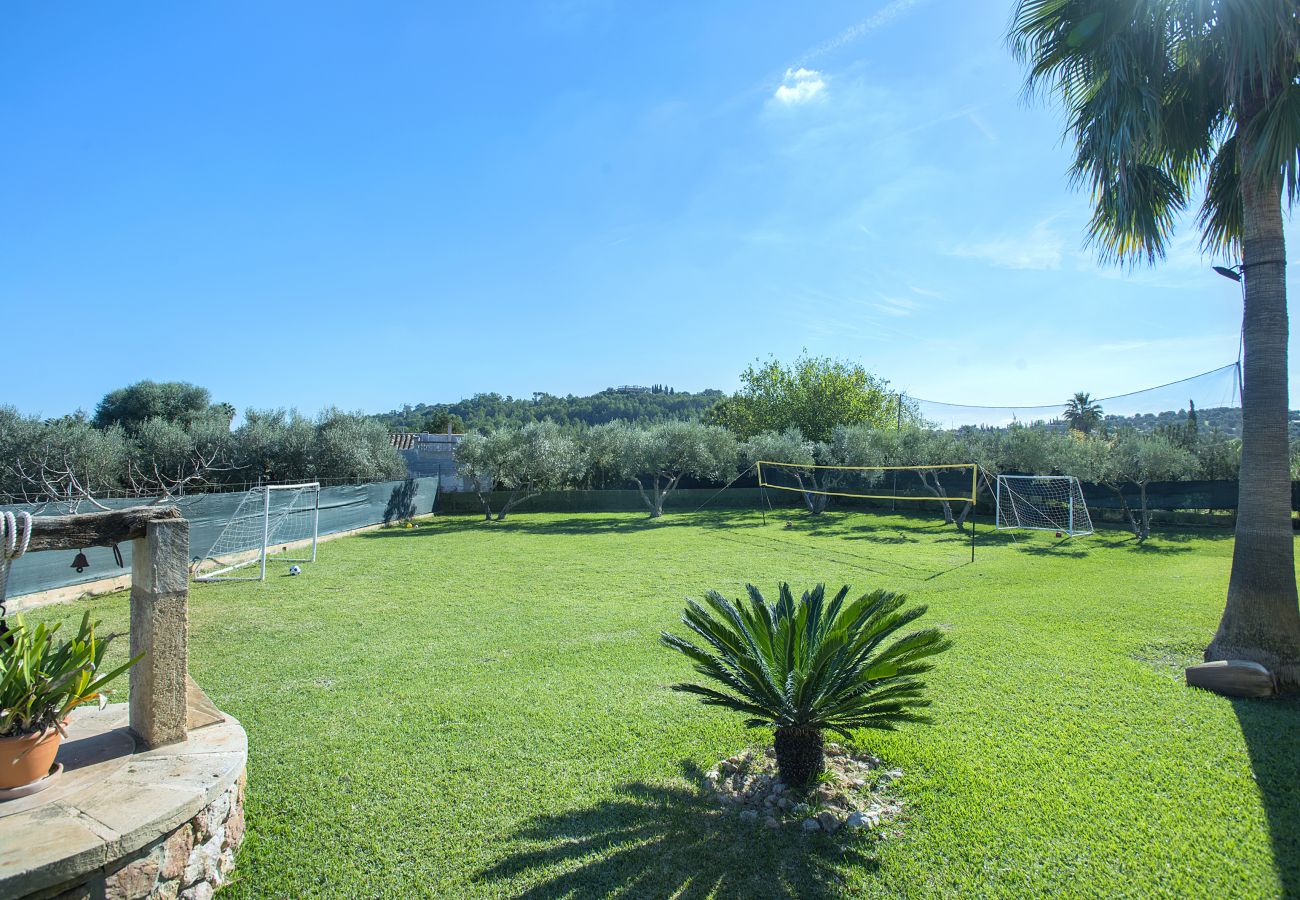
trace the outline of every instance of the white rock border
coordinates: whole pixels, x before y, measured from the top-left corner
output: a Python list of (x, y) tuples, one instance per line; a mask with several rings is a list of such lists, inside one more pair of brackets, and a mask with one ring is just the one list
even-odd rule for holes
[(802, 796), (779, 780), (773, 748), (750, 749), (723, 760), (706, 773), (706, 782), (719, 806), (735, 812), (741, 821), (755, 823), (774, 830), (797, 824), (804, 832), (829, 834), (874, 831), (899, 817), (904, 806), (895, 786), (904, 773), (870, 754), (853, 752), (839, 744), (829, 742), (825, 747), (826, 771)]

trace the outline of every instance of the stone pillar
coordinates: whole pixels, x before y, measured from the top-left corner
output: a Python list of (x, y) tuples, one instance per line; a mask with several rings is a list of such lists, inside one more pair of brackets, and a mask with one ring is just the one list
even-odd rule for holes
[(188, 523), (185, 519), (152, 521), (147, 526), (145, 538), (134, 541), (132, 575), (130, 629), (130, 655), (146, 654), (130, 671), (130, 728), (148, 748), (185, 740), (186, 735), (188, 647), (188, 574), (189, 554)]

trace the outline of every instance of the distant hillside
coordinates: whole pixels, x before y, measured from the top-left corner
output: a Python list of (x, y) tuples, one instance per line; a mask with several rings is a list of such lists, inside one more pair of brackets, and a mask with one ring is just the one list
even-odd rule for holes
[[(559, 396), (538, 392), (530, 398), (516, 398), (487, 392), (454, 403), (410, 405), (373, 416), (394, 431), (446, 431), (449, 419), (453, 430), (487, 430), (504, 425), (518, 425), (549, 419), (561, 425), (595, 425), (619, 419), (641, 425), (666, 420), (698, 420), (725, 395), (721, 391), (679, 392), (661, 385), (650, 388), (611, 388), (589, 396)], [(1186, 409), (1128, 416), (1104, 415), (1107, 430), (1131, 428), (1148, 433), (1161, 426), (1186, 422)], [(1231, 437), (1241, 437), (1241, 410), (1232, 406), (1197, 409), (1199, 429), (1204, 434), (1216, 429)], [(1290, 412), (1291, 439), (1300, 441), (1300, 411)], [(1050, 428), (1065, 427), (1058, 421), (1042, 424)]]
[[(1144, 432), (1150, 432), (1163, 425), (1186, 422), (1186, 410), (1128, 416), (1105, 415), (1106, 426), (1111, 429), (1131, 427)], [(1200, 431), (1207, 432), (1216, 429), (1227, 435), (1240, 438), (1241, 434), (1241, 409), (1236, 407), (1216, 407), (1196, 410)], [(1292, 440), (1300, 439), (1300, 411), (1292, 410), (1289, 416), (1289, 430)]]
[(454, 403), (410, 405), (374, 416), (394, 431), (445, 431), (449, 415), (457, 418), (451, 422), (454, 429), (480, 430), (549, 419), (561, 425), (577, 424), (594, 425), (619, 419), (639, 424), (668, 420), (697, 420), (724, 395), (720, 390), (707, 390), (697, 393), (679, 392), (663, 385), (650, 388), (610, 388), (590, 396), (558, 396), (538, 392), (530, 398), (515, 398), (494, 393), (479, 394)]

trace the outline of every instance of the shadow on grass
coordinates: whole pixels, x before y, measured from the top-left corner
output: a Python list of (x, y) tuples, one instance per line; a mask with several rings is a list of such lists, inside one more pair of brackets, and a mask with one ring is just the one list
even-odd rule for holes
[(784, 553), (825, 562), (832, 562), (875, 575), (886, 577), (898, 577), (901, 571), (907, 577), (919, 577), (931, 573), (931, 569), (916, 566), (890, 559), (877, 559), (849, 554), (841, 556), (828, 553), (825, 549), (796, 543), (780, 537), (780, 531), (773, 534), (753, 534), (752, 539), (735, 536), (720, 536), (722, 540), (742, 545), (751, 550), (758, 549), (768, 550), (775, 548)]
[(1060, 541), (1046, 546), (1024, 543), (1018, 545), (1019, 551), (1033, 555), (1060, 558), (1083, 558), (1089, 555), (1088, 549), (1080, 546), (1076, 543), (1065, 541)]
[[(806, 835), (794, 824), (775, 831), (739, 819), (737, 813), (722, 810), (707, 791), (701, 769), (688, 761), (681, 766), (689, 785), (627, 784), (618, 789), (616, 797), (589, 808), (532, 818), (511, 837), (525, 848), (477, 875), (477, 879), (493, 883), (512, 896), (525, 898), (650, 897), (701, 898), (799, 897), (804, 898), (839, 897), (845, 892), (840, 867), (875, 868), (879, 862), (869, 851), (868, 837), (853, 838), (844, 846), (825, 836)], [(513, 883), (521, 880), (533, 882), (526, 889)]]
[(547, 513), (545, 518), (527, 515), (526, 509), (521, 517), (513, 514), (503, 522), (487, 522), (481, 516), (458, 516), (447, 521), (450, 527), (487, 527), (522, 533), (544, 535), (586, 535), (612, 532), (629, 533), (666, 528), (693, 527), (728, 529), (761, 527), (763, 523), (758, 512), (747, 510), (701, 512), (667, 510), (661, 518), (653, 519), (643, 512), (589, 513), (582, 512), (564, 513)]
[(1267, 816), (1275, 863), (1284, 897), (1300, 897), (1300, 698), (1233, 700), (1233, 706), (1245, 739), (1255, 779)]

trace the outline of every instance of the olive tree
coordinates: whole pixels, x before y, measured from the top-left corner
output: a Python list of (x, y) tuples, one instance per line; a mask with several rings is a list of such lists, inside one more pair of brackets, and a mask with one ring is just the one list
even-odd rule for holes
[(112, 391), (105, 395), (96, 408), (94, 419), (95, 426), (101, 428), (119, 425), (129, 434), (133, 434), (149, 420), (160, 419), (187, 427), (195, 422), (209, 417), (222, 418), (228, 428), (234, 410), (222, 404), (212, 405), (209, 391), (205, 388), (185, 382), (157, 382), (145, 380)]
[(830, 498), (825, 492), (831, 486), (827, 477), (832, 472), (814, 467), (825, 459), (826, 445), (805, 439), (796, 427), (779, 432), (769, 431), (754, 435), (741, 445), (740, 452), (744, 464), (752, 467), (761, 462), (778, 463), (783, 465), (768, 468), (764, 477), (791, 481), (789, 486), (798, 490), (809, 513), (817, 516), (824, 511)]
[(130, 441), (131, 448), (126, 467), (126, 478), (133, 493), (140, 496), (152, 495), (162, 502), (209, 484), (222, 473), (234, 472), (238, 467), (230, 463), (232, 436), (228, 426), (215, 419), (201, 420), (187, 428), (179, 422), (160, 418), (151, 418), (140, 423)]
[(315, 427), (314, 467), (318, 478), (347, 479), (359, 481), (383, 481), (400, 479), (406, 477), (407, 467), (401, 455), (392, 445), (387, 428), (381, 423), (359, 412), (349, 413), (334, 409), (326, 409), (318, 418)]
[(76, 513), (84, 501), (103, 509), (95, 499), (123, 489), (131, 450), (129, 441), (121, 427), (116, 425), (103, 429), (95, 428), (80, 414), (45, 421), (8, 412), (4, 415), (7, 433), (3, 442), (5, 457), (0, 463), (8, 496), (18, 502), (59, 504)]
[(315, 461), (316, 428), (313, 421), (293, 410), (275, 409), (262, 410), (248, 409), (244, 415), (244, 421), (234, 433), (233, 444), (234, 461), (240, 468), (240, 480), (273, 482), (316, 476)]
[[(1115, 494), (1134, 534), (1140, 544), (1150, 535), (1150, 516), (1147, 487), (1153, 481), (1182, 479), (1194, 476), (1198, 468), (1198, 461), (1195, 455), (1162, 435), (1127, 431), (1112, 437), (1091, 436), (1072, 441), (1068, 446), (1068, 456), (1061, 467), (1083, 480), (1106, 486)], [(1139, 508), (1135, 513), (1124, 490), (1128, 484), (1138, 488)]]
[(625, 428), (616, 438), (611, 434), (611, 442), (617, 449), (618, 475), (635, 483), (652, 519), (662, 516), (664, 502), (685, 476), (712, 481), (725, 481), (734, 475), (738, 451), (736, 440), (726, 428), (696, 422), (671, 421), (657, 424), (645, 429)]
[(1115, 470), (1118, 477), (1138, 487), (1140, 506), (1140, 518), (1135, 522), (1130, 512), (1130, 523), (1139, 542), (1143, 542), (1150, 536), (1150, 518), (1147, 491), (1148, 484), (1153, 481), (1179, 480), (1191, 477), (1197, 470), (1197, 458), (1189, 451), (1159, 434), (1126, 433), (1119, 438), (1113, 449)]
[[(456, 457), (461, 474), (476, 481), (477, 494), (487, 520), (504, 521), (509, 512), (521, 503), (544, 491), (563, 488), (579, 480), (585, 471), (586, 458), (578, 441), (549, 420), (518, 427), (503, 427), (487, 434), (472, 433), (465, 436), (456, 449)], [(505, 502), (494, 515), (488, 493), (498, 484), (509, 492)]]

